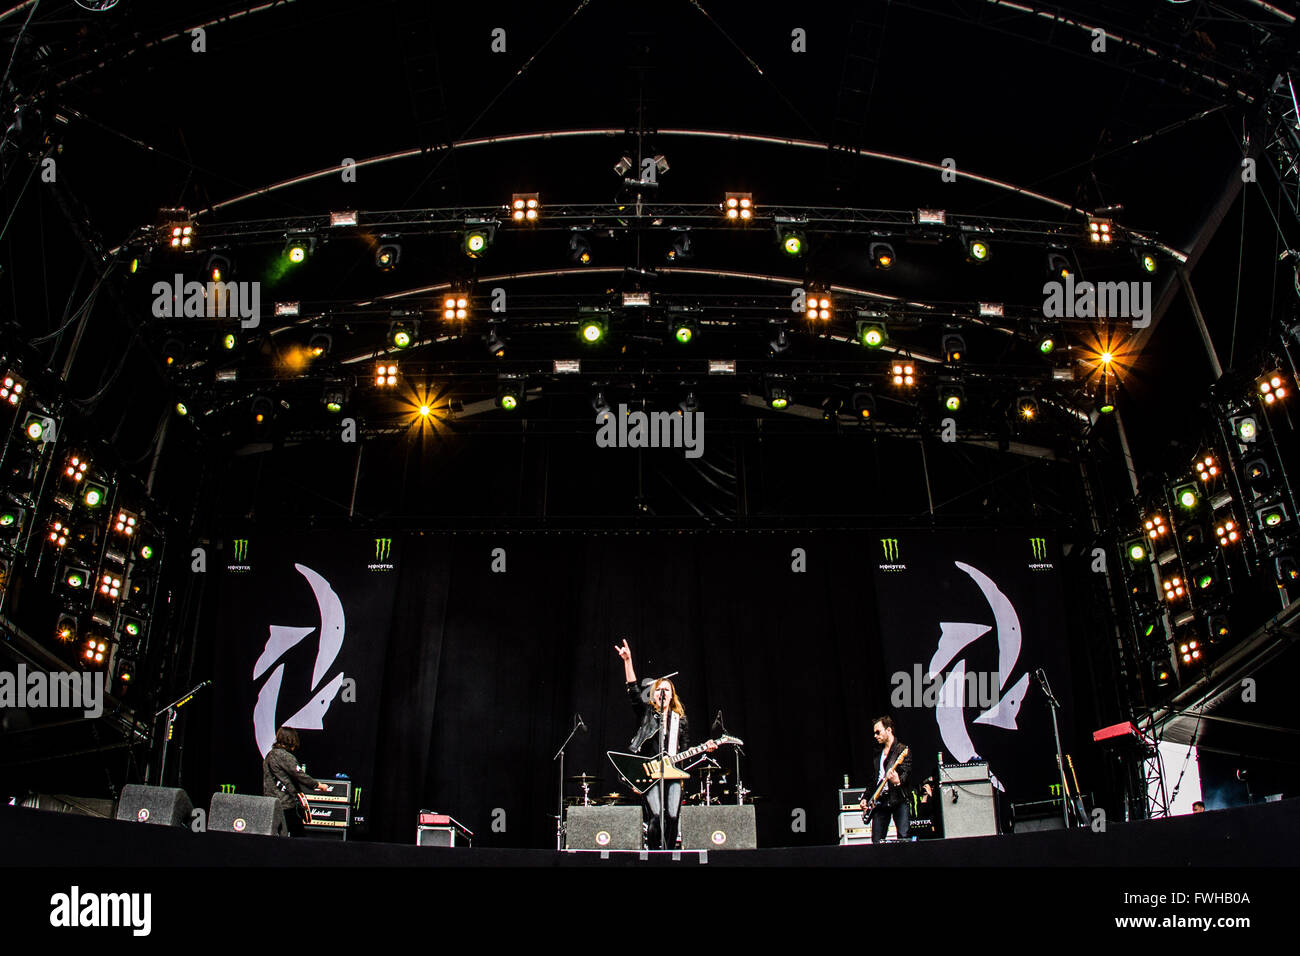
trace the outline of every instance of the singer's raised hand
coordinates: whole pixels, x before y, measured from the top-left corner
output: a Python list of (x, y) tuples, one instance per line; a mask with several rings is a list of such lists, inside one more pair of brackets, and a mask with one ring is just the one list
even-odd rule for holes
[(623, 661), (625, 673), (625, 680), (630, 683), (634, 683), (637, 680), (632, 659), (630, 648), (626, 639), (624, 639), (621, 646), (615, 645), (616, 651)]

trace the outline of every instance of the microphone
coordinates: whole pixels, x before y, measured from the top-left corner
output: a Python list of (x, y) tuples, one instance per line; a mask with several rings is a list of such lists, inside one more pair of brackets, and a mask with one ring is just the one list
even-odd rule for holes
[(576, 715), (577, 728), (584, 732), (588, 732), (588, 729), (583, 720), (580, 714)]

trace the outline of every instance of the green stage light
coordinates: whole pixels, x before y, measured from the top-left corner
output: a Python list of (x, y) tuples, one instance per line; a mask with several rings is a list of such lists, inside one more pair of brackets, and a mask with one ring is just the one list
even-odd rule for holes
[(990, 247), (984, 240), (978, 239), (971, 239), (967, 244), (967, 257), (968, 261), (980, 263), (987, 261), (990, 255)]
[(178, 402), (175, 407), (176, 411), (179, 415), (183, 417), (188, 415), (188, 409), (186, 405), (182, 402)]
[(1039, 340), (1038, 346), (1040, 353), (1046, 355), (1050, 354), (1055, 350), (1056, 344), (1054, 338), (1050, 335), (1046, 335)]
[(86, 486), (83, 496), (83, 501), (88, 508), (97, 508), (102, 505), (107, 497), (108, 490), (106, 486), (95, 483), (91, 483)]
[(150, 545), (146, 544), (141, 546), (139, 553), (140, 558), (144, 560), (151, 560), (154, 554), (154, 548)]
[(589, 318), (581, 321), (579, 325), (579, 335), (582, 341), (589, 345), (595, 345), (603, 339), (608, 330), (608, 322), (601, 318)]
[(1199, 502), (1199, 497), (1195, 483), (1188, 483), (1174, 487), (1173, 492), (1175, 499), (1181, 507), (1190, 510), (1195, 508)]
[(873, 350), (883, 347), (888, 341), (888, 334), (883, 324), (871, 322), (858, 322), (858, 339), (864, 347)]

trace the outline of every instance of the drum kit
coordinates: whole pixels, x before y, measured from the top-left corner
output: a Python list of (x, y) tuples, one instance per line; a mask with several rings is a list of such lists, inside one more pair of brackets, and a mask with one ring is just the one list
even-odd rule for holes
[[(683, 805), (702, 806), (741, 803), (753, 803), (760, 798), (743, 786), (739, 788), (740, 800), (734, 786), (729, 781), (729, 771), (707, 756), (700, 763), (686, 769), (691, 773), (691, 780), (683, 781), (688, 791), (683, 797)], [(566, 780), (580, 785), (581, 796), (565, 797), (565, 808), (576, 806), (589, 807), (631, 805), (641, 802), (635, 793), (630, 795), (617, 792), (603, 794), (593, 793), (594, 785), (603, 778), (585, 773), (569, 776)]]

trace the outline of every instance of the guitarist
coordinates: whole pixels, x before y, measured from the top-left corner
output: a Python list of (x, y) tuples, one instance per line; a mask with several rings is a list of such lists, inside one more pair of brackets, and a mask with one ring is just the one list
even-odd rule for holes
[(263, 761), (263, 795), (276, 797), (278, 807), (283, 813), (290, 835), (295, 837), (302, 836), (307, 812), (303, 792), (309, 790), (328, 790), (328, 785), (317, 781), (305, 773), (293, 753), (299, 746), (299, 737), (293, 728), (281, 727), (277, 732), (274, 745)]
[[(625, 639), (614, 648), (623, 661), (627, 693), (632, 707), (640, 721), (637, 731), (630, 744), (631, 751), (653, 757), (659, 754), (660, 721), (667, 719), (665, 742), (667, 754), (671, 756), (690, 747), (689, 727), (684, 708), (670, 680), (637, 679), (628, 643)], [(643, 795), (643, 806), (649, 826), (649, 848), (674, 849), (676, 842), (682, 791), (680, 779), (664, 782), (664, 795), (668, 810), (665, 828), (659, 804), (660, 786), (650, 786)], [(706, 745), (709, 751), (716, 750), (716, 743)]]
[[(883, 842), (887, 833), (889, 821), (892, 814), (899, 841), (909, 837), (910, 820), (907, 796), (904, 786), (910, 772), (911, 762), (910, 752), (893, 768), (907, 746), (895, 738), (892, 717), (882, 716), (873, 723), (873, 736), (881, 749), (876, 782), (877, 787), (884, 780), (885, 788), (875, 806), (870, 809), (873, 843)], [(861, 806), (864, 811), (868, 810), (867, 795), (863, 796)]]

